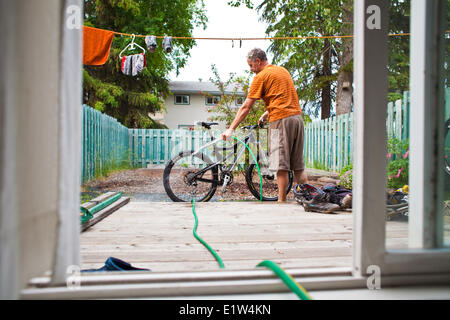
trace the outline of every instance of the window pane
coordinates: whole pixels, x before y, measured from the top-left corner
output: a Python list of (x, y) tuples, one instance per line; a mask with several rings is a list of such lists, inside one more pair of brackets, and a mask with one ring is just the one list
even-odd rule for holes
[(445, 161), (444, 163), (446, 172), (444, 182), (444, 201), (443, 206), (444, 222), (443, 224), (444, 230), (443, 234), (444, 238), (444, 246), (450, 246), (450, 88), (446, 88), (445, 98), (446, 102), (445, 109), (445, 120), (446, 118), (445, 128), (444, 153)]
[(409, 115), (409, 94), (405, 93), (402, 99), (388, 104), (387, 113), (387, 150), (386, 157), (387, 161), (386, 172), (386, 183), (387, 187), (386, 198), (386, 249), (393, 249), (408, 248), (408, 229), (409, 189), (409, 137), (406, 128), (408, 127)]
[(206, 97), (206, 104), (209, 105), (215, 105), (219, 103), (221, 97), (219, 96), (210, 96)]
[[(445, 160), (444, 164), (446, 173), (444, 180), (444, 192), (443, 215), (444, 220), (443, 225), (444, 246), (450, 247), (450, 132), (449, 134), (450, 128), (450, 81), (449, 77), (450, 73), (450, 34), (446, 32), (445, 41), (445, 47), (444, 70), (445, 68), (444, 78), (446, 90), (445, 91), (445, 121), (446, 119), (445, 127), (444, 154)], [(449, 30), (450, 25), (450, 21), (447, 21), (447, 26), (446, 30)], [(448, 5), (447, 10), (447, 17), (450, 13), (450, 8)]]
[(175, 98), (175, 103), (178, 104), (189, 104), (189, 95), (176, 95)]
[[(410, 37), (388, 37), (388, 104), (386, 112), (387, 147), (386, 154), (386, 210), (385, 214), (386, 226), (386, 249), (393, 249), (408, 248), (409, 242), (408, 236), (409, 184), (409, 146), (410, 98), (409, 66), (410, 54)], [(410, 33), (410, 8), (407, 2), (392, 2), (389, 9), (391, 16), (397, 18), (389, 20), (389, 32), (394, 33)]]

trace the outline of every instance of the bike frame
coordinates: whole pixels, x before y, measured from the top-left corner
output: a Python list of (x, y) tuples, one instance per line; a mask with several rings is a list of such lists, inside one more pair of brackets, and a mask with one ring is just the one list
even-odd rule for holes
[[(238, 162), (238, 160), (246, 149), (245, 146), (237, 142), (232, 145), (228, 147), (218, 147), (217, 144), (223, 140), (220, 138), (216, 139), (215, 140), (210, 128), (208, 130), (212, 141), (202, 146), (198, 149), (194, 151), (193, 156), (199, 154), (202, 150), (207, 148), (213, 146), (214, 150), (213, 153), (219, 160), (211, 164), (195, 173), (194, 178), (213, 168), (217, 166), (222, 170), (222, 164), (233, 157), (236, 157), (228, 170), (230, 172), (234, 169)], [(259, 144), (259, 140), (257, 140), (254, 133), (254, 129), (250, 129), (250, 132), (242, 139), (245, 144), (254, 143)], [(260, 158), (263, 163), (268, 163), (268, 159), (264, 152), (263, 153), (260, 148), (257, 157), (257, 162)], [(217, 182), (220, 184), (222, 182), (219, 175), (219, 180), (211, 180), (199, 178), (197, 180), (205, 182)], [(221, 151), (232, 150), (237, 150), (237, 152), (231, 153), (225, 157), (223, 157)], [(262, 170), (267, 171), (267, 168), (263, 168)], [(266, 172), (265, 172), (261, 174), (271, 174)]]

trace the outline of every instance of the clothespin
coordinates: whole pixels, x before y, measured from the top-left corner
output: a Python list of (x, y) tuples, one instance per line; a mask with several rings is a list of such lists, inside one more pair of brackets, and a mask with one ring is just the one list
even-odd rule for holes
[(232, 48), (234, 48), (234, 40), (232, 38)]
[(242, 39), (240, 39), (240, 49), (242, 46)]

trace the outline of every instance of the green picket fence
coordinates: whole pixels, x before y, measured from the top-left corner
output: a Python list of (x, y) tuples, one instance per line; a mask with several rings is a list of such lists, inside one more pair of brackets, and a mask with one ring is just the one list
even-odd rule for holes
[(304, 152), (305, 166), (309, 168), (313, 168), (336, 172), (352, 162), (352, 154), (353, 114), (346, 114), (319, 121), (314, 121), (305, 126)]
[[(208, 133), (200, 130), (195, 130), (191, 131), (183, 129), (172, 130), (162, 129), (130, 129), (131, 161), (135, 167), (140, 167), (144, 168), (149, 166), (166, 164), (170, 159), (182, 151), (189, 150), (195, 150), (199, 148), (210, 141), (210, 137)], [(210, 151), (205, 150), (204, 153), (210, 156)]]
[(129, 165), (130, 161), (129, 155), (130, 151), (129, 146), (129, 129), (121, 124), (114, 118), (104, 114), (83, 104), (82, 115), (81, 174), (81, 184), (108, 173), (109, 171)]
[[(306, 167), (320, 169), (335, 172), (339, 172), (347, 165), (352, 164), (353, 156), (353, 113), (349, 113), (323, 120), (314, 121), (305, 126), (305, 144), (304, 148), (305, 162)], [(400, 140), (404, 140), (409, 138), (409, 92), (405, 92), (402, 99), (395, 102), (390, 102), (387, 107), (386, 125), (387, 135), (388, 138), (396, 138)]]
[[(210, 141), (209, 133), (201, 130), (188, 131), (183, 129), (177, 130), (142, 129), (129, 129), (119, 123), (113, 118), (103, 114), (87, 106), (83, 106), (82, 174), (83, 183), (104, 174), (111, 169), (123, 166), (143, 168), (156, 165), (165, 165), (169, 159), (181, 151), (196, 149)], [(339, 172), (353, 160), (353, 113), (335, 117), (310, 123), (305, 126), (305, 140), (304, 151), (306, 167), (335, 172)], [(386, 130), (388, 138), (394, 137), (400, 140), (409, 139), (409, 92), (405, 92), (402, 100), (393, 103), (389, 103), (386, 109)], [(448, 107), (450, 101), (450, 89), (446, 90), (446, 102)], [(216, 138), (221, 132), (213, 132)], [(447, 107), (447, 115), (450, 109)]]

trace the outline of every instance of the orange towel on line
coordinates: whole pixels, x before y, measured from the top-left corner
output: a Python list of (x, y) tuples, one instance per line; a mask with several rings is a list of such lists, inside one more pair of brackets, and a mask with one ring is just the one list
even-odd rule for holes
[(114, 32), (85, 26), (83, 26), (83, 65), (101, 65), (105, 64), (108, 59), (111, 45), (114, 36)]

